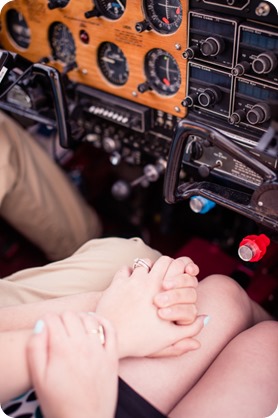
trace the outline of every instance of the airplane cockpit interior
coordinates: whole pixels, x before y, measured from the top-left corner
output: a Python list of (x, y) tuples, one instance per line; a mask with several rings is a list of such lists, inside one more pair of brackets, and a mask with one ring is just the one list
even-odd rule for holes
[[(278, 319), (278, 14), (274, 2), (259, 0), (173, 0), (169, 1), (141, 0), (10, 0), (2, 8), (0, 18), (0, 110), (22, 125), (46, 150), (56, 164), (61, 167), (86, 200), (97, 212), (102, 222), (103, 236), (140, 237), (149, 245), (170, 256), (188, 255), (200, 266), (199, 279), (216, 272), (230, 276), (244, 288), (250, 297)], [(23, 268), (42, 265), (48, 261), (36, 247), (4, 220), (0, 221), (0, 271), (2, 277)]]

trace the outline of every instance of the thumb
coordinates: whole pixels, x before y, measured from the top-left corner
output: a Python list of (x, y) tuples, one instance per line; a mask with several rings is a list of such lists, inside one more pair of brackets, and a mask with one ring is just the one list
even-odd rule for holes
[(46, 326), (44, 320), (38, 320), (34, 327), (33, 332), (27, 344), (26, 350), (27, 362), (32, 382), (36, 386), (41, 386), (43, 383), (48, 361), (48, 334)]
[(155, 358), (172, 357), (176, 357), (184, 354), (190, 351), (196, 350), (200, 348), (201, 345), (199, 341), (195, 339), (191, 338), (185, 338), (165, 348), (164, 349), (149, 356), (147, 357)]
[(179, 335), (180, 339), (182, 339), (195, 336), (208, 324), (210, 317), (207, 315), (199, 315), (192, 324), (188, 325), (177, 325), (176, 327), (176, 331), (178, 337)]

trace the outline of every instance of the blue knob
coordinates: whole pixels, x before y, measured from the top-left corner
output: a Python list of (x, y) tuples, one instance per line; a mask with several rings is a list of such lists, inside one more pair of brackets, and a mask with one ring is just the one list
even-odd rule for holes
[(196, 213), (204, 214), (208, 212), (216, 206), (216, 203), (201, 196), (192, 196), (190, 199), (189, 205), (193, 212), (194, 211)]

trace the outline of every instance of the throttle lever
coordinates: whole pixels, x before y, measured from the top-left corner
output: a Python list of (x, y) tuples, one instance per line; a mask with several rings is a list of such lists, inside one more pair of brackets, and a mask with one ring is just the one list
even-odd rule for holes
[(60, 145), (65, 148), (69, 148), (71, 144), (71, 131), (69, 123), (68, 106), (65, 98), (65, 94), (63, 85), (59, 71), (52, 67), (38, 63), (33, 64), (33, 73), (46, 76), (50, 82), (51, 90), (53, 98), (54, 106), (54, 110), (56, 118), (58, 134), (59, 134)]

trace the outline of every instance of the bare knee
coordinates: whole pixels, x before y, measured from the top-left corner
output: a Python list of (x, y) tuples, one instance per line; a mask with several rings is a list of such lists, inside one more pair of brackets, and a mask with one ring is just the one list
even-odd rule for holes
[(273, 320), (268, 320), (270, 321), (264, 321), (257, 324), (250, 329), (250, 333), (252, 332), (254, 335), (259, 344), (263, 344), (271, 350), (275, 351), (275, 355), (278, 361), (277, 351), (278, 343), (278, 322)]
[(277, 405), (277, 388), (278, 358), (277, 354), (278, 338), (278, 322), (268, 320), (257, 324), (240, 334), (231, 342), (230, 347), (232, 351), (232, 357), (235, 362), (239, 360), (238, 364), (242, 364), (246, 377), (251, 377), (249, 387), (253, 385), (260, 388), (258, 396), (263, 399), (262, 405), (265, 409), (265, 414), (260, 416), (268, 416), (272, 414)]
[(226, 319), (239, 324), (240, 328), (245, 329), (253, 324), (253, 313), (251, 301), (244, 289), (233, 279), (227, 276), (219, 274), (215, 274), (209, 276), (200, 282), (199, 287), (199, 292), (203, 300), (205, 298), (211, 300), (211, 304), (218, 313), (225, 315)]

